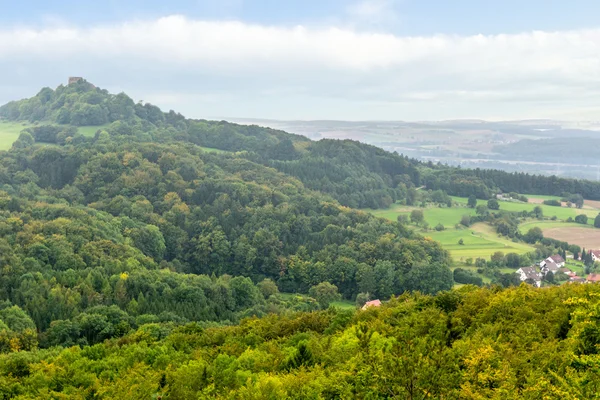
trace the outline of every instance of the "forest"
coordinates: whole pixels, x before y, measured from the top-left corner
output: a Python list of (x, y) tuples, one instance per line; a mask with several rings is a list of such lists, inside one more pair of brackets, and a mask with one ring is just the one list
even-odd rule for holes
[[(442, 198), (452, 195), (490, 199), (497, 191), (548, 194), (572, 193), (590, 199), (600, 199), (600, 183), (484, 170), (464, 170), (426, 163), (351, 140), (312, 140), (272, 129), (215, 121), (193, 120), (146, 103), (136, 103), (124, 93), (113, 95), (82, 80), (56, 89), (43, 88), (35, 97), (0, 106), (0, 119), (30, 122), (9, 151), (0, 153), (0, 353), (0, 392), (4, 398), (51, 398), (61, 394), (75, 398), (115, 398), (117, 392), (132, 391), (128, 398), (252, 398), (488, 398), (543, 389), (553, 395), (587, 390), (575, 384), (569, 392), (559, 378), (542, 372), (562, 368), (560, 378), (575, 383), (590, 377), (581, 363), (590, 363), (595, 353), (578, 353), (577, 340), (592, 340), (579, 331), (570, 297), (595, 301), (595, 289), (575, 286), (539, 292), (528, 288), (451, 290), (455, 282), (474, 283), (468, 274), (452, 272), (452, 260), (440, 244), (413, 231), (405, 222), (380, 219), (358, 208), (384, 208), (396, 203), (414, 205), (419, 188), (438, 190)], [(337, 298), (361, 304), (370, 299), (392, 300), (380, 311), (358, 312), (328, 308)], [(526, 351), (542, 341), (564, 347), (565, 354), (547, 360), (548, 347), (541, 346), (535, 356)], [(529, 320), (550, 310), (557, 316), (538, 328)], [(531, 297), (540, 300), (535, 311), (518, 309)], [(80, 134), (80, 126), (97, 126), (92, 136)], [(512, 335), (520, 335), (523, 342), (512, 342)], [(504, 326), (498, 315), (515, 325)], [(514, 352), (514, 360), (503, 356)]]
[(569, 285), (542, 290), (523, 285), (509, 289), (482, 289), (470, 286), (433, 296), (405, 293), (379, 308), (370, 308), (364, 311), (344, 311), (337, 309), (244, 319), (239, 325), (227, 327), (203, 327), (195, 322), (181, 325), (148, 323), (122, 337), (87, 347), (54, 348), (0, 355), (0, 392), (4, 398), (154, 399), (349, 399), (546, 399), (567, 400), (599, 398), (600, 382), (598, 359), (600, 340), (599, 288), (595, 285)]

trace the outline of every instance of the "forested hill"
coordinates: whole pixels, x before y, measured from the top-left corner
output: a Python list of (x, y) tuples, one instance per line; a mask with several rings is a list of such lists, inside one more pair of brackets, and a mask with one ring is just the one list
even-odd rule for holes
[[(0, 338), (0, 352), (58, 345), (90, 345), (124, 334), (148, 323), (173, 324), (200, 321), (205, 325), (235, 323), (245, 316), (324, 308), (309, 297), (277, 295), (281, 292), (304, 294), (318, 289), (352, 301), (361, 293), (384, 298), (415, 289), (429, 294), (449, 289), (453, 283), (448, 254), (436, 243), (418, 236), (397, 222), (389, 222), (342, 206), (328, 195), (307, 188), (300, 180), (267, 165), (286, 159), (292, 162), (312, 145), (307, 139), (272, 130), (213, 122), (187, 120), (173, 113), (142, 116), (125, 111), (126, 119), (99, 126), (93, 138), (80, 135), (74, 126), (42, 123), (25, 129), (10, 151), (0, 153)], [(55, 91), (43, 90), (36, 98), (2, 107), (2, 115), (21, 118), (14, 110), (29, 109), (29, 104), (45, 104), (43, 117), (52, 120), (64, 110), (75, 111), (88, 96), (109, 109), (113, 96), (81, 82)], [(386, 187), (378, 172), (365, 176), (352, 172), (353, 179), (376, 180)], [(386, 152), (368, 147), (374, 163), (387, 158)], [(217, 152), (198, 145), (225, 148), (238, 152)], [(359, 144), (348, 143), (348, 152), (362, 149)], [(324, 146), (319, 157), (332, 158)], [(60, 102), (64, 106), (50, 112)]]
[(429, 189), (442, 189), (451, 195), (468, 196), (473, 194), (482, 199), (487, 199), (499, 191), (546, 195), (581, 194), (587, 199), (600, 200), (600, 183), (588, 181), (488, 170), (465, 170), (429, 163), (425, 164), (372, 146), (349, 140), (322, 140), (315, 142), (301, 136), (267, 128), (234, 124), (223, 121), (211, 121), (187, 119), (174, 111), (163, 112), (157, 107), (147, 103), (136, 103), (124, 93), (113, 95), (82, 80), (67, 86), (60, 86), (55, 90), (45, 88), (32, 98), (8, 103), (0, 108), (0, 117), (12, 121), (26, 121), (42, 124), (55, 124), (55, 127), (31, 132), (37, 142), (64, 144), (67, 137), (76, 142), (82, 140), (72, 126), (97, 126), (100, 134), (107, 134), (112, 140), (163, 143), (186, 142), (205, 147), (232, 152), (241, 152), (237, 156), (271, 167), (300, 179), (306, 187), (328, 194), (343, 205), (354, 208), (384, 208), (397, 201), (412, 205), (415, 198), (415, 188), (425, 186)]

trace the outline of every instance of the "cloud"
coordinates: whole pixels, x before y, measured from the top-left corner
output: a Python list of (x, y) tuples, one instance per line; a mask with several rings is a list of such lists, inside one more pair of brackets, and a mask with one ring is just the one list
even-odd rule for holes
[[(205, 21), (176, 16), (88, 27), (19, 28), (0, 30), (0, 86), (7, 89), (0, 99), (6, 101), (32, 85), (48, 85), (69, 75), (83, 75), (101, 87), (129, 92), (143, 99), (165, 99), (166, 106), (182, 110), (192, 116), (223, 115), (279, 118), (431, 119), (473, 117), (549, 117), (560, 114), (572, 115), (577, 109), (593, 110), (600, 95), (600, 29), (553, 32), (528, 32), (511, 35), (499, 35), (406, 37), (341, 27), (267, 26), (234, 21)], [(363, 12), (376, 14), (378, 9), (370, 2), (374, 9), (365, 8)]]

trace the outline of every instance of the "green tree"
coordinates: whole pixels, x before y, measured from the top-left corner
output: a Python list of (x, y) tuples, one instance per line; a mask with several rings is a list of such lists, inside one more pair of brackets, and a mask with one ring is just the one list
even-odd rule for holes
[(490, 199), (489, 201), (488, 199), (487, 205), (488, 209), (493, 210), (499, 210), (500, 206), (499, 202), (495, 199)]
[(477, 205), (477, 198), (474, 196), (476, 195), (470, 195), (468, 198), (467, 206), (470, 208), (475, 208)]
[(270, 296), (275, 295), (279, 293), (278, 287), (274, 281), (268, 278), (266, 278), (257, 284), (257, 286), (259, 290), (265, 299), (268, 299)]
[(410, 215), (411, 222), (417, 225), (420, 225), (424, 220), (424, 215), (422, 210), (413, 210)]
[(588, 220), (588, 219), (587, 215), (583, 214), (579, 214), (581, 215), (577, 215), (574, 220), (575, 220), (576, 223), (583, 224), (587, 224)]
[(317, 285), (311, 287), (309, 291), (309, 295), (315, 299), (319, 304), (322, 309), (326, 309), (329, 305), (331, 303), (335, 301), (340, 301), (341, 297), (336, 286), (328, 282), (322, 282)]
[(600, 214), (598, 214), (595, 218), (594, 223), (594, 227), (596, 228), (600, 228)]
[(533, 244), (534, 244), (540, 241), (544, 238), (541, 228), (537, 227), (532, 227), (534, 228), (529, 229), (527, 233), (524, 235), (523, 240), (528, 243)]

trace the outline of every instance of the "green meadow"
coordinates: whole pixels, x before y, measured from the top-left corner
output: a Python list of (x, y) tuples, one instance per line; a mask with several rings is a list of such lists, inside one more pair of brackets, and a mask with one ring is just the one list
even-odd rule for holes
[(7, 150), (11, 148), (13, 143), (17, 140), (21, 131), (32, 125), (27, 123), (19, 122), (0, 121), (0, 150)]
[[(13, 143), (17, 140), (21, 131), (35, 125), (24, 122), (20, 122), (0, 121), (0, 150), (7, 150), (11, 148)], [(104, 125), (98, 126), (84, 126), (78, 127), (78, 132), (87, 137), (93, 137), (98, 130), (107, 128), (108, 124)]]
[[(519, 231), (522, 233), (526, 233), (530, 229), (534, 227), (538, 227), (543, 230), (545, 229), (558, 228), (593, 228), (591, 224), (586, 225), (575, 223), (570, 223), (558, 221), (551, 221), (543, 220), (545, 221), (536, 220), (532, 220), (523, 223), (519, 225)], [(593, 219), (591, 222), (593, 223)]]
[[(410, 215), (411, 211), (417, 209), (423, 211), (425, 221), (429, 224), (430, 229), (426, 231), (416, 228), (421, 234), (439, 242), (444, 248), (448, 250), (456, 261), (463, 261), (469, 258), (489, 258), (494, 252), (501, 251), (505, 253), (515, 252), (520, 254), (532, 251), (533, 247), (523, 243), (516, 243), (511, 240), (497, 234), (492, 227), (484, 223), (480, 223), (467, 228), (461, 226), (457, 227), (463, 215), (476, 216), (475, 209), (467, 208), (467, 198), (452, 196), (455, 206), (451, 208), (432, 206), (426, 208), (412, 207), (396, 204), (387, 209), (379, 210), (364, 210), (374, 215), (391, 220), (396, 220), (399, 215)], [(530, 212), (537, 206), (541, 206), (545, 218), (557, 217), (555, 221), (547, 220), (543, 221), (535, 220), (528, 221), (520, 226), (521, 232), (527, 232), (531, 227), (538, 226), (542, 228), (565, 227), (583, 227), (579, 224), (565, 222), (569, 217), (574, 218), (580, 214), (585, 214), (589, 217), (588, 226), (593, 225), (593, 219), (598, 213), (599, 209), (580, 209), (564, 207), (554, 207), (541, 204), (530, 203), (499, 201), (500, 209), (515, 212), (526, 211)], [(530, 198), (551, 199), (560, 199), (556, 196), (526, 196)], [(446, 229), (442, 231), (436, 231), (432, 228), (441, 223)], [(488, 204), (483, 200), (478, 200), (478, 204)], [(463, 245), (459, 244), (460, 239), (464, 240)]]
[(227, 153), (231, 153), (228, 151), (215, 148), (205, 147), (199, 147), (204, 151), (210, 153), (216, 153), (220, 154)]
[[(488, 259), (495, 252), (500, 251), (504, 253), (515, 253), (522, 254), (532, 251), (533, 247), (523, 243), (515, 243), (495, 233), (489, 225), (481, 223), (468, 228), (460, 229), (451, 228), (440, 232), (435, 231), (421, 232), (421, 234), (439, 242), (443, 247), (449, 251), (454, 260), (459, 261), (464, 261), (468, 258), (481, 258)], [(458, 244), (462, 238), (463, 244)]]

